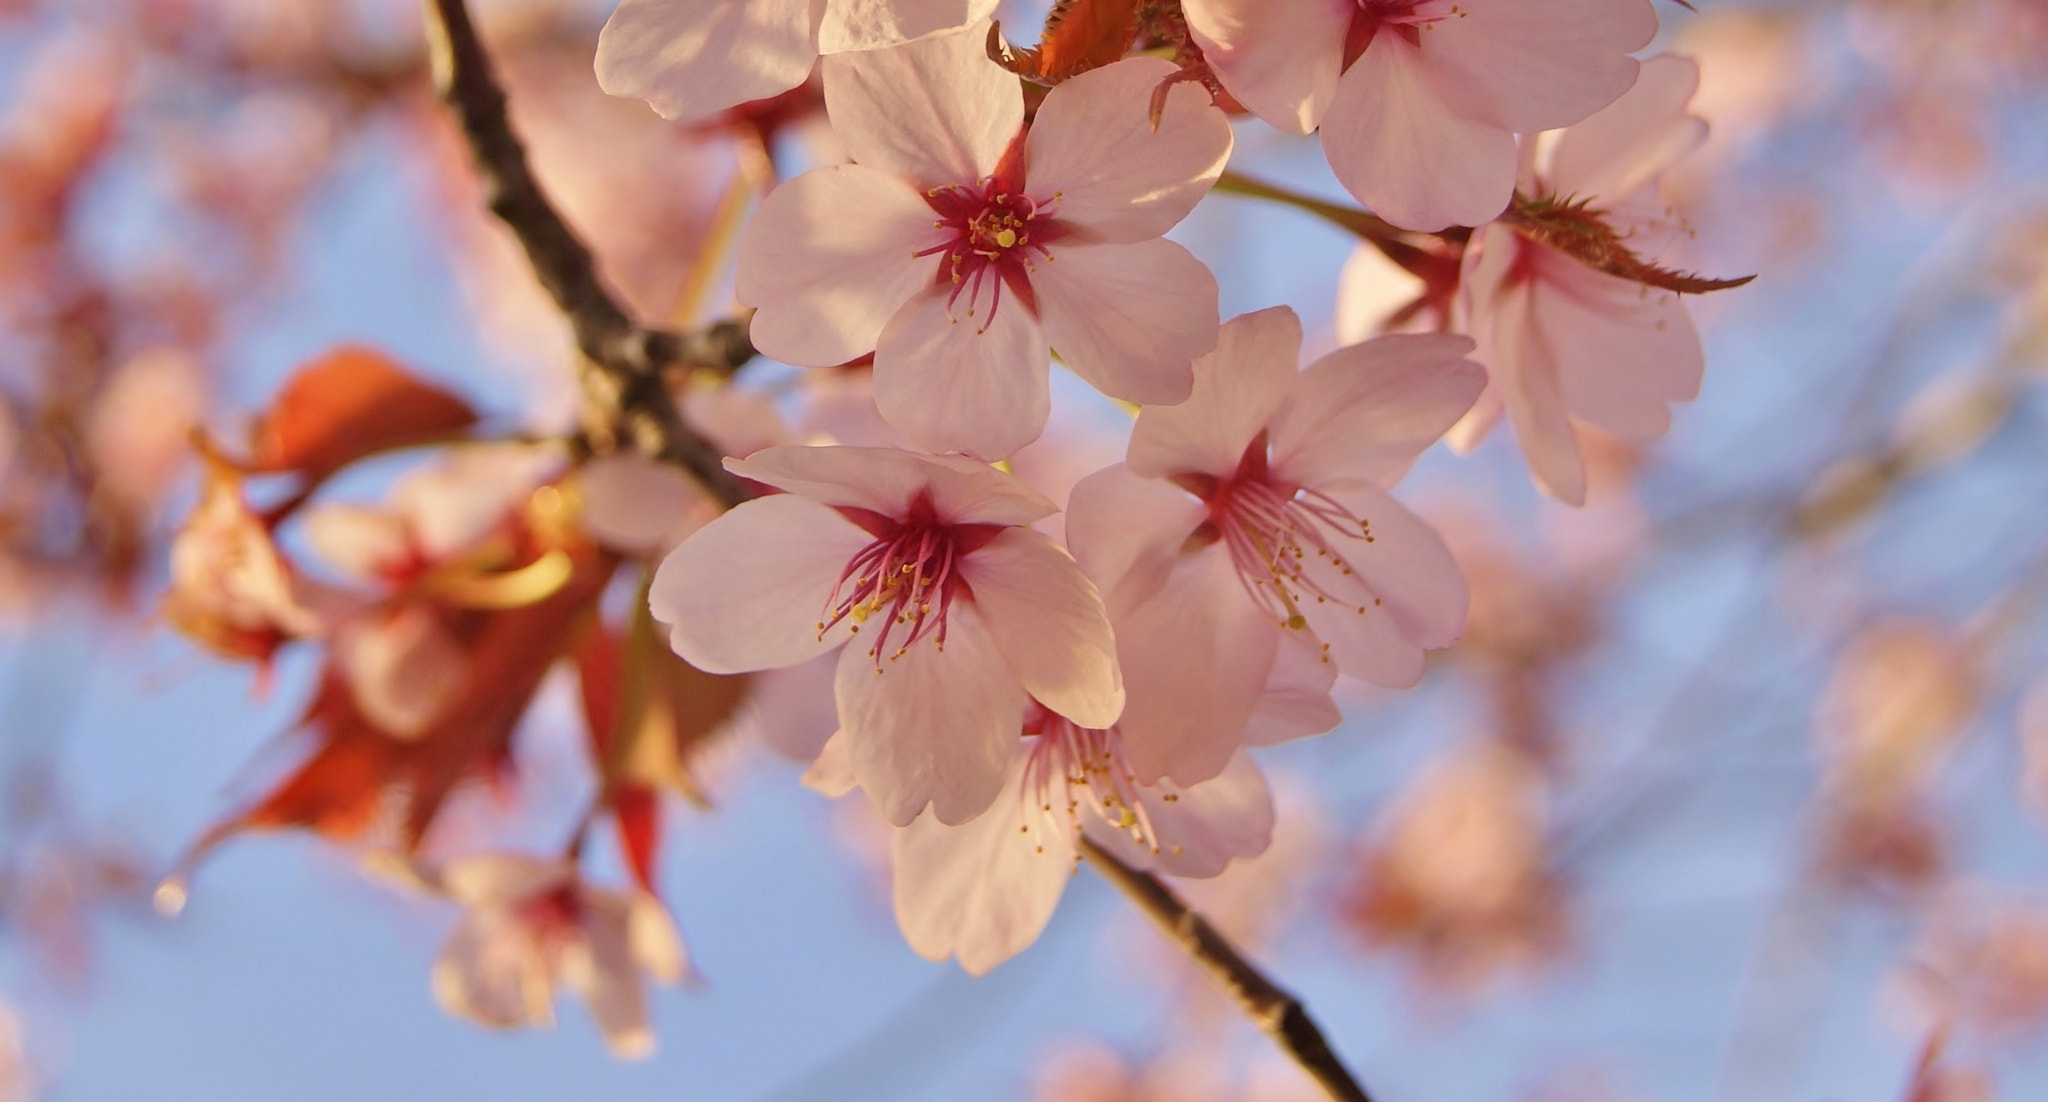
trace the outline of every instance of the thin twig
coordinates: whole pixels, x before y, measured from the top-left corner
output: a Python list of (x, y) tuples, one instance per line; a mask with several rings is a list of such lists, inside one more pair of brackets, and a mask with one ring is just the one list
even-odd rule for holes
[(1202, 916), (1188, 907), (1157, 876), (1132, 868), (1082, 834), (1079, 849), (1099, 873), (1159, 925), (1165, 933), (1232, 995), (1248, 1016), (1338, 1102), (1373, 1102), (1372, 1097), (1340, 1061), (1300, 1000), (1270, 980)]
[(673, 365), (695, 365), (726, 373), (755, 356), (744, 319), (725, 320), (700, 329), (676, 332), (639, 326), (625, 312), (599, 277), (590, 251), (566, 223), (533, 177), (522, 145), (508, 121), (506, 98), (463, 0), (427, 0), (427, 26), (436, 91), (458, 119), (484, 185), (487, 207), (511, 229), (525, 250), (537, 278), (571, 323), (577, 344), (589, 366), (583, 378), (591, 403), (605, 415), (605, 428), (642, 453), (681, 465), (719, 497), (732, 504), (751, 496), (744, 483), (723, 469), (721, 451), (682, 420), (663, 380), (663, 370)]

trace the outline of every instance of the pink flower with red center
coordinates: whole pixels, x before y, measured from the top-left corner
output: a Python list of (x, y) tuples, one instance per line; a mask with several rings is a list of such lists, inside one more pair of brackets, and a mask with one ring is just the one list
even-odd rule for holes
[[(1234, 858), (1255, 857), (1267, 847), (1274, 821), (1274, 804), (1264, 776), (1247, 754), (1237, 753), (1220, 775), (1191, 786), (1141, 782), (1127, 762), (1119, 729), (1087, 729), (1034, 703), (1027, 711), (999, 796), (987, 812), (964, 825), (947, 825), (925, 815), (893, 833), (894, 899), (899, 924), (913, 949), (932, 960), (957, 956), (966, 971), (981, 975), (1032, 944), (1048, 922), (1078, 859), (1078, 838), (1084, 835), (1135, 867), (1191, 877), (1215, 877)], [(1298, 666), (1276, 668), (1268, 684), (1278, 738), (1328, 731), (1339, 719), (1327, 695), (1334, 676), (1313, 676), (1305, 685)], [(806, 777), (806, 783), (836, 797), (856, 787), (841, 741), (833, 741)]]
[(1649, 0), (1183, 0), (1190, 29), (1218, 79), (1236, 99), (1275, 127), (1301, 134), (1320, 128), (1326, 157), (1345, 188), (1387, 221), (1423, 232), (1486, 223), (1506, 208), (1515, 182), (1516, 135), (1574, 124), (1618, 98), (1636, 80), (1637, 62), (1627, 54), (1648, 45), (1658, 26)]
[(940, 822), (962, 823), (985, 810), (1002, 784), (1028, 695), (1077, 723), (1106, 728), (1123, 709), (1124, 697), (1111, 631), (1099, 594), (1064, 550), (1028, 526), (1057, 509), (1010, 475), (965, 457), (929, 457), (887, 448), (781, 446), (726, 464), (735, 473), (788, 492), (742, 504), (697, 532), (664, 560), (651, 587), (651, 604), (679, 655), (707, 673), (733, 673), (790, 666), (841, 647), (834, 684), (841, 731), (855, 776), (892, 823), (908, 823), (929, 804)]
[(394, 871), (445, 895), (468, 908), (433, 968), (432, 983), (436, 998), (449, 1013), (495, 1028), (551, 1027), (555, 989), (563, 984), (581, 996), (616, 1056), (642, 1058), (654, 1049), (641, 974), (671, 985), (684, 979), (687, 968), (682, 941), (664, 906), (650, 895), (607, 890), (584, 882), (571, 864), (509, 854), (486, 854), (452, 859), (437, 870), (401, 869)]
[(666, 119), (696, 120), (753, 100), (767, 99), (803, 84), (821, 55), (889, 47), (966, 26), (990, 16), (998, 0), (623, 0), (600, 33), (595, 66), (599, 84), (611, 95), (644, 99)]
[(1462, 631), (1467, 595), (1461, 574), (1439, 535), (1387, 493), (1419, 455), (1468, 409), (1484, 384), (1483, 370), (1461, 357), (1473, 347), (1466, 337), (1400, 334), (1340, 349), (1298, 371), (1301, 325), (1291, 310), (1278, 306), (1225, 323), (1216, 351), (1197, 361), (1195, 394), (1180, 406), (1142, 410), (1124, 464), (1096, 473), (1075, 486), (1066, 519), (1068, 541), (1079, 561), (1103, 589), (1116, 628), (1131, 701), (1119, 723), (1127, 759), (1140, 779), (1196, 783), (1220, 772), (1242, 743), (1268, 674), (1293, 651), (1383, 686), (1404, 687), (1420, 679), (1426, 650), (1449, 646)]
[(972, 30), (895, 49), (830, 57), (824, 66), (827, 112), (855, 162), (814, 170), (779, 187), (761, 206), (741, 247), (735, 286), (741, 300), (757, 308), (751, 335), (764, 354), (800, 366), (828, 367), (873, 353), (875, 397), (883, 418), (918, 447), (1001, 459), (1038, 436), (1048, 416), (1050, 350), (1091, 385), (1113, 397), (1153, 404), (1178, 402), (1189, 393), (1191, 360), (1213, 346), (1218, 322), (1215, 278), (1187, 249), (1160, 237), (1191, 211), (1220, 173), (1233, 144), (1228, 121), (1196, 84), (1171, 85), (1155, 130), (1151, 117), (1152, 94), (1177, 70), (1161, 58), (1136, 58), (1091, 71), (1053, 88), (1026, 131), (1019, 80), (986, 57), (983, 33)]
[[(1695, 399), (1705, 370), (1701, 338), (1678, 294), (1601, 272), (1496, 222), (1475, 233), (1464, 259), (1460, 304), (1466, 329), (1479, 343), (1477, 358), (1490, 370), (1489, 390), (1449, 438), (1462, 451), (1475, 446), (1506, 413), (1537, 482), (1547, 493), (1575, 505), (1585, 502), (1586, 470), (1575, 425), (1583, 424), (1626, 440), (1647, 442), (1670, 429), (1669, 403)], [(1636, 254), (1650, 260), (1688, 232), (1669, 206), (1657, 199), (1657, 177), (1707, 136), (1704, 121), (1685, 112), (1699, 78), (1696, 64), (1668, 54), (1644, 62), (1640, 81), (1622, 99), (1576, 126), (1524, 146), (1520, 186), (1527, 194), (1590, 202)]]

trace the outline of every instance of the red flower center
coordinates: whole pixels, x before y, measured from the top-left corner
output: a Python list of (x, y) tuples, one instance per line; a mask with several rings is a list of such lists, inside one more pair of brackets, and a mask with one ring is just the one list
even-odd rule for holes
[(1375, 541), (1369, 523), (1332, 497), (1314, 489), (1288, 485), (1273, 478), (1268, 465), (1268, 435), (1262, 430), (1246, 449), (1236, 470), (1226, 479), (1200, 473), (1176, 476), (1172, 480), (1207, 503), (1209, 516), (1189, 539), (1198, 547), (1221, 540), (1225, 544), (1247, 595), (1280, 625), (1296, 631), (1308, 627), (1301, 610), (1306, 605), (1337, 604), (1363, 615), (1382, 602), (1376, 597), (1370, 606), (1355, 605), (1329, 588), (1326, 571), (1333, 570), (1342, 578), (1356, 575), (1345, 553)]
[(884, 656), (893, 662), (921, 639), (931, 638), (939, 652), (943, 652), (948, 611), (956, 597), (972, 595), (958, 568), (960, 559), (990, 541), (1002, 527), (982, 524), (948, 524), (939, 519), (928, 496), (920, 496), (900, 519), (852, 506), (838, 510), (876, 538), (851, 558), (825, 601), (824, 619), (816, 625), (821, 638), (830, 627), (851, 619), (850, 631), (858, 636), (864, 626), (871, 629), (873, 639), (867, 649), (880, 673)]
[[(1067, 831), (1079, 830), (1079, 812), (1086, 809), (1154, 854), (1161, 852), (1156, 830), (1140, 794), (1140, 784), (1122, 754), (1120, 737), (1115, 730), (1085, 729), (1034, 702), (1028, 711), (1023, 733), (1036, 738), (1028, 757), (1023, 787), (1027, 808), (1033, 806), (1057, 824), (1063, 816)], [(1042, 853), (1043, 842), (1030, 838), (1032, 818), (1028, 815), (1024, 835)], [(1178, 794), (1161, 793), (1162, 802), (1177, 802)]]
[(1357, 7), (1346, 35), (1343, 64), (1347, 70), (1365, 51), (1382, 30), (1400, 35), (1411, 45), (1420, 46), (1422, 32), (1431, 25), (1446, 18), (1464, 18), (1467, 13), (1454, 2), (1443, 0), (1356, 0)]
[(946, 233), (946, 239), (915, 254), (920, 257), (942, 255), (937, 279), (952, 286), (948, 301), (949, 315), (964, 296), (966, 318), (981, 318), (980, 332), (985, 332), (1001, 303), (1005, 286), (1035, 315), (1037, 306), (1029, 278), (1039, 260), (1050, 262), (1052, 255), (1047, 246), (1062, 236), (1063, 228), (1050, 217), (1050, 210), (1060, 199), (1057, 193), (1043, 204), (1025, 194), (1021, 185), (992, 175), (973, 186), (957, 185), (935, 188), (926, 193), (926, 201), (939, 216), (934, 226)]

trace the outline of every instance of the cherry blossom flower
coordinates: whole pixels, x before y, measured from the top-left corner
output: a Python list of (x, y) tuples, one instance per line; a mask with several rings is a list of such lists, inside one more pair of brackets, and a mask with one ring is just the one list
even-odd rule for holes
[(1381, 685), (1407, 687), (1422, 676), (1424, 650), (1449, 646), (1463, 629), (1465, 585), (1441, 538), (1386, 491), (1468, 406), (1484, 382), (1480, 368), (1462, 359), (1472, 342), (1452, 335), (1396, 335), (1341, 349), (1297, 371), (1302, 332), (1293, 310), (1277, 306), (1225, 323), (1217, 350), (1197, 361), (1194, 396), (1179, 406), (1141, 411), (1125, 462), (1084, 479), (1072, 493), (1065, 529), (1077, 558), (1102, 588), (1119, 634), (1132, 701), (1120, 723), (1127, 759), (1143, 783), (1167, 776), (1184, 786), (1217, 774), (1241, 743), (1266, 676), (1284, 647)]
[(1220, 82), (1241, 104), (1277, 128), (1304, 134), (1320, 126), (1325, 153), (1338, 178), (1353, 195), (1395, 226), (1422, 231), (1484, 224), (1505, 209), (1515, 185), (1516, 135), (1575, 124), (1627, 92), (1637, 75), (1637, 62), (1627, 54), (1648, 45), (1658, 26), (1650, 0), (1184, 0), (1188, 26)]
[(624, 1058), (645, 1057), (654, 1048), (641, 973), (667, 984), (680, 983), (688, 971), (682, 941), (666, 909), (650, 894), (614, 892), (584, 882), (571, 864), (508, 854), (487, 854), (448, 860), (429, 881), (468, 909), (433, 967), (432, 986), (439, 1003), (450, 1013), (497, 1029), (552, 1026), (554, 990), (564, 984), (583, 998), (613, 1053)]
[(343, 504), (324, 504), (308, 511), (304, 530), (317, 555), (353, 582), (388, 589), (389, 599), (359, 600), (354, 608), (331, 616), (334, 656), (360, 709), (377, 728), (402, 739), (421, 735), (466, 690), (469, 667), (464, 648), (448, 627), (446, 604), (435, 590), (490, 565), (488, 553), (478, 555), (478, 545), (504, 524), (514, 507), (530, 493), (558, 460), (551, 450), (512, 444), (451, 450), (446, 462), (409, 475), (395, 484), (389, 508)]
[(749, 101), (769, 98), (803, 84), (820, 56), (895, 46), (976, 23), (993, 13), (998, 0), (623, 0), (600, 33), (595, 66), (599, 84), (611, 95), (645, 99), (661, 116), (694, 121)]
[[(913, 949), (934, 961), (956, 956), (969, 974), (983, 974), (1032, 944), (1052, 914), (1078, 859), (1077, 839), (1083, 834), (1133, 866), (1188, 877), (1216, 877), (1233, 858), (1251, 858), (1265, 851), (1274, 827), (1274, 801), (1263, 775), (1247, 754), (1236, 753), (1219, 775), (1185, 788), (1167, 782), (1141, 783), (1126, 762), (1119, 729), (1087, 729), (1035, 703), (1028, 707), (1000, 794), (987, 812), (962, 825), (949, 825), (924, 815), (893, 832), (894, 904), (900, 926)], [(1281, 662), (1267, 676), (1266, 742), (1321, 733), (1341, 719), (1328, 694), (1335, 675), (1324, 665)], [(857, 785), (842, 739), (834, 738), (806, 776), (806, 783), (832, 796), (842, 795)]]
[[(1462, 304), (1466, 325), (1491, 376), (1487, 395), (1449, 437), (1454, 448), (1469, 449), (1506, 413), (1537, 482), (1547, 493), (1577, 506), (1585, 501), (1586, 470), (1575, 422), (1636, 442), (1661, 436), (1670, 427), (1669, 403), (1696, 397), (1705, 364), (1698, 332), (1676, 293), (1608, 275), (1494, 222), (1475, 234), (1464, 258)], [(1705, 138), (1705, 123), (1684, 111), (1697, 80), (1697, 66), (1681, 57), (1663, 56), (1644, 63), (1640, 80), (1623, 99), (1547, 141), (1524, 143), (1520, 186), (1528, 195), (1592, 201), (1633, 252), (1651, 258), (1684, 230), (1656, 195), (1657, 175)]]
[(1149, 114), (1153, 93), (1177, 70), (1162, 58), (1135, 58), (1091, 71), (1051, 89), (1026, 132), (1019, 81), (987, 58), (981, 34), (967, 32), (885, 51), (834, 56), (824, 65), (827, 109), (855, 162), (816, 169), (781, 186), (764, 201), (742, 244), (736, 277), (738, 297), (757, 308), (751, 335), (763, 353), (791, 364), (827, 368), (873, 353), (875, 395), (882, 417), (918, 447), (1001, 459), (1038, 436), (1047, 418), (1049, 348), (1098, 391), (1133, 402), (1171, 404), (1187, 397), (1192, 359), (1213, 347), (1217, 322), (1215, 278), (1186, 248), (1159, 237), (1190, 212), (1220, 173), (1233, 144), (1228, 122), (1196, 84), (1169, 86), (1156, 129)]
[(1549, 812), (1546, 785), (1538, 765), (1520, 750), (1495, 740), (1456, 751), (1427, 770), (1389, 811), (1369, 852), (1345, 918), (1372, 943), (1412, 951), (1426, 976), (1455, 988), (1473, 988), (1512, 968), (1538, 962), (1562, 947), (1567, 925), (1564, 901), (1543, 839)]
[(1007, 474), (965, 457), (930, 457), (883, 448), (780, 446), (725, 465), (739, 475), (789, 492), (742, 504), (694, 534), (663, 561), (651, 585), (651, 611), (672, 628), (671, 643), (682, 658), (708, 673), (734, 673), (791, 666), (841, 647), (834, 690), (853, 773), (892, 824), (907, 824), (929, 803), (940, 822), (961, 823), (983, 811), (995, 799), (1016, 742), (1027, 693), (1078, 725), (1108, 727), (1123, 709), (1124, 694), (1109, 623), (1096, 589), (1064, 551), (1027, 525), (1056, 511), (1051, 503)]

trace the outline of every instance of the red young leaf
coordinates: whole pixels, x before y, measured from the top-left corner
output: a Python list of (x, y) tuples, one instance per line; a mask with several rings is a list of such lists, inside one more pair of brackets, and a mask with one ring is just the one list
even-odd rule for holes
[(1003, 45), (998, 25), (991, 25), (989, 37), (990, 56), (1018, 75), (1042, 84), (1055, 84), (1092, 69), (1105, 66), (1123, 58), (1140, 31), (1140, 0), (1058, 0), (1047, 19), (1041, 41), (1036, 47), (1011, 51)]
[(226, 837), (243, 830), (304, 827), (336, 839), (356, 839), (390, 822), (404, 848), (417, 847), (449, 795), (465, 780), (488, 777), (509, 759), (511, 736), (548, 671), (563, 656), (580, 627), (591, 616), (617, 562), (585, 542), (560, 548), (574, 563), (568, 581), (550, 595), (521, 607), (473, 613), (474, 621), (465, 632), (470, 669), (465, 690), (416, 738), (397, 738), (377, 728), (361, 710), (337, 666), (331, 662), (301, 723), (320, 743), (309, 759), (250, 808), (207, 834), (194, 850), (193, 859)]
[(422, 380), (380, 352), (361, 346), (340, 346), (301, 368), (285, 385), (255, 433), (252, 469), (267, 472), (299, 471), (316, 480), (366, 455), (397, 447), (430, 441), (470, 427), (478, 419), (473, 409), (457, 395)]

